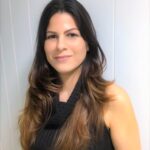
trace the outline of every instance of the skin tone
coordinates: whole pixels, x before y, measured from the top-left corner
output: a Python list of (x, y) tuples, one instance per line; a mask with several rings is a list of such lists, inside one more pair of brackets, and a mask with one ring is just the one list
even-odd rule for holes
[(66, 102), (71, 94), (72, 91), (80, 75), (82, 66), (82, 63), (85, 59), (88, 48), (87, 44), (84, 40), (80, 33), (76, 24), (73, 18), (70, 14), (63, 12), (59, 12), (55, 14), (54, 14), (50, 20), (49, 23), (47, 30), (45, 43), (44, 47), (47, 59), (51, 66), (58, 72), (61, 79), (63, 83), (63, 86), (59, 94), (59, 97), (60, 101)]
[(124, 89), (115, 84), (112, 84), (112, 85), (108, 87), (106, 91), (108, 95), (115, 97), (113, 98), (115, 99), (107, 103), (106, 104), (104, 108), (104, 120), (106, 124), (106, 125), (110, 130), (112, 141), (115, 148), (115, 150), (141, 150), (140, 141), (139, 131), (136, 119), (134, 113), (131, 103), (131, 101), (128, 95)]
[[(63, 12), (64, 13), (57, 13), (53, 15), (49, 23), (47, 30), (45, 43), (44, 47), (47, 59), (51, 66), (58, 72), (63, 83), (63, 86), (59, 94), (60, 101), (67, 102), (68, 99), (81, 73), (82, 66), (82, 62), (83, 62), (86, 56), (88, 50), (88, 46), (86, 42), (82, 37), (72, 16), (67, 13)], [(124, 89), (115, 84), (113, 84), (106, 89), (106, 94), (115, 98), (111, 101), (105, 104), (104, 109), (104, 120), (106, 125), (110, 130), (112, 140), (115, 150), (140, 150), (140, 141), (137, 123), (135, 117), (131, 104), (130, 99)]]

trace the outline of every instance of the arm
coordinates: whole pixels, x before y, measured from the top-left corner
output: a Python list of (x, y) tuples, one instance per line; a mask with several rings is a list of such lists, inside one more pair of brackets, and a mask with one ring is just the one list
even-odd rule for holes
[(104, 119), (107, 127), (110, 128), (112, 141), (115, 148), (115, 150), (140, 150), (140, 139), (139, 134), (138, 127), (134, 113), (133, 109), (130, 102), (130, 99), (126, 92), (121, 88), (116, 85), (110, 85), (112, 86), (108, 88), (108, 93), (115, 96), (114, 97), (115, 100), (113, 100), (107, 103), (105, 108)]

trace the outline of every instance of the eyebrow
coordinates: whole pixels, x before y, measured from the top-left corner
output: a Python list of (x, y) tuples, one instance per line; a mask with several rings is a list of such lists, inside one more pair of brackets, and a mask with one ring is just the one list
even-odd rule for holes
[[(67, 30), (63, 33), (71, 32), (69, 31), (75, 30), (79, 30), (76, 28), (72, 28)], [(45, 33), (55, 33), (56, 34), (58, 32), (52, 31), (48, 31)]]

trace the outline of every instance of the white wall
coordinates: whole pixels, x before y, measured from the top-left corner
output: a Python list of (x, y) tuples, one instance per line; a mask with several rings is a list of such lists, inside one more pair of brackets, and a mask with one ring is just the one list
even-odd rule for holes
[[(149, 45), (150, 37), (150, 4), (149, 0), (98, 0), (94, 1), (86, 0), (80, 0), (88, 10), (91, 16), (97, 31), (98, 37), (103, 49), (105, 52), (108, 59), (108, 66), (105, 75), (106, 78), (111, 79), (115, 78), (117, 83), (126, 89), (130, 96), (135, 110), (140, 129), (142, 145), (142, 150), (150, 150), (149, 140), (150, 142), (150, 109), (149, 111), (150, 103), (150, 59), (150, 43)], [(38, 20), (42, 9), (49, 0), (25, 0), (27, 1), (19, 0), (0, 0), (0, 150), (20, 150), (18, 136), (17, 121), (18, 115), (24, 103), (25, 93), (27, 85), (27, 76), (33, 58), (34, 52), (35, 37), (36, 35)]]
[(115, 63), (115, 77), (119, 83), (125, 87), (130, 95), (133, 103), (141, 131), (141, 135), (143, 150), (150, 150), (150, 108), (149, 110), (150, 104), (150, 5), (149, 0), (129, 0), (122, 1), (117, 0), (116, 3), (116, 10), (115, 14), (116, 18), (115, 25), (115, 58), (116, 56)]

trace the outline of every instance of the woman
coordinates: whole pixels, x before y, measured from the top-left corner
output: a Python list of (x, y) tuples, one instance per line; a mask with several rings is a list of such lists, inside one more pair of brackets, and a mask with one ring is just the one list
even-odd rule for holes
[(92, 22), (85, 8), (76, 0), (52, 0), (45, 8), (41, 17), (37, 37), (37, 49), (33, 65), (29, 77), (29, 88), (27, 94), (25, 107), (19, 121), (21, 136), (21, 143), (24, 150), (114, 150), (138, 150), (140, 149), (138, 129), (134, 114), (130, 102), (129, 98), (124, 90), (118, 86), (112, 81), (106, 81), (102, 76), (105, 65), (105, 56), (98, 42)]

